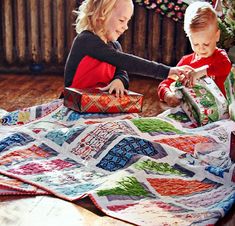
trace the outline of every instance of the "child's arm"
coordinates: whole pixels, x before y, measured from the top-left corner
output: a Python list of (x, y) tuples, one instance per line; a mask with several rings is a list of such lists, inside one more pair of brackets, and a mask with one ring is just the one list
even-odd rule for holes
[[(165, 79), (168, 75), (170, 68), (169, 66), (142, 58), (131, 54), (125, 53), (110, 46), (105, 43), (96, 35), (90, 32), (85, 31), (80, 34), (78, 39), (76, 39), (76, 43), (74, 43), (77, 48), (77, 51), (73, 51), (75, 55), (84, 54), (101, 61), (103, 61), (122, 69), (129, 72), (127, 73), (137, 74), (150, 77), (157, 79)], [(75, 59), (79, 59), (79, 55), (78, 57), (74, 57)]]
[(171, 92), (170, 87), (171, 84), (175, 81), (177, 80), (172, 78), (168, 78), (164, 80), (159, 84), (159, 85), (157, 89), (157, 93), (160, 100), (160, 101), (164, 101), (164, 97), (167, 91), (169, 93)]
[[(129, 91), (125, 90), (129, 88), (129, 79), (128, 75), (126, 71), (121, 69), (121, 68), (116, 67), (116, 68), (113, 80), (111, 81), (109, 85), (105, 87), (100, 89), (100, 90), (107, 91), (111, 94), (111, 93), (115, 92), (116, 97), (121, 97), (126, 93)], [(122, 52), (122, 48), (120, 44), (117, 41), (112, 43), (115, 49)]]
[[(129, 88), (129, 77), (127, 71), (120, 69), (122, 68), (116, 67), (116, 69), (113, 80), (118, 79), (120, 79), (122, 82), (126, 90), (127, 89)], [(116, 41), (114, 42), (113, 43), (114, 48), (122, 52), (123, 51), (120, 43)]]
[(160, 100), (165, 102), (168, 106), (173, 107), (174, 107), (180, 104), (180, 99), (178, 99), (174, 92), (171, 91), (170, 86), (170, 85), (178, 79), (178, 77), (174, 75), (173, 77), (173, 75), (164, 80), (160, 83), (157, 90), (158, 94)]

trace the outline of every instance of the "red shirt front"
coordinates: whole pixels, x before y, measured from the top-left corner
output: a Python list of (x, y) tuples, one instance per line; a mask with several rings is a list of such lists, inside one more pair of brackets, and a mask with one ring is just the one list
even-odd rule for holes
[(81, 61), (78, 66), (75, 73), (72, 84), (70, 87), (79, 89), (90, 88), (103, 87), (107, 85), (111, 82), (114, 77), (114, 72), (115, 74), (116, 67), (112, 65), (105, 62), (102, 62), (89, 56), (85, 56)]
[[(207, 70), (207, 75), (211, 77), (215, 82), (225, 96), (224, 82), (230, 71), (232, 66), (231, 62), (227, 55), (226, 51), (222, 49), (217, 48), (214, 52), (211, 57), (197, 59), (195, 53), (190, 54), (182, 57), (180, 61), (178, 62), (177, 66), (189, 65), (190, 66), (195, 69), (200, 67), (204, 65), (208, 65), (209, 67)], [(170, 79), (165, 79), (159, 84), (158, 89), (158, 93), (160, 100), (163, 100), (165, 94), (170, 88), (171, 83), (175, 81), (176, 80)]]

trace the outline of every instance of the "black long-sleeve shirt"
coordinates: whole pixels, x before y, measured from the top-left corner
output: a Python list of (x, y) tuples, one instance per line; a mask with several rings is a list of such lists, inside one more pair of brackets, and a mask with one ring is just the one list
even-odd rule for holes
[(77, 68), (80, 62), (85, 56), (89, 56), (103, 62), (106, 62), (116, 67), (114, 78), (119, 78), (127, 89), (129, 81), (127, 73), (137, 74), (154, 78), (159, 79), (165, 79), (169, 73), (170, 67), (153, 61), (150, 61), (134, 55), (122, 52), (121, 47), (118, 41), (110, 42), (107, 44), (103, 41), (98, 36), (91, 32), (86, 30), (77, 35), (74, 40), (68, 57), (66, 62), (65, 69), (65, 85), (66, 87), (71, 85)]

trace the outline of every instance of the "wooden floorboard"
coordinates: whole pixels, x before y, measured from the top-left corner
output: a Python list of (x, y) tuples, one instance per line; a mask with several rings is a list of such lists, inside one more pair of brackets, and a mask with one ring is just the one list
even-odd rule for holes
[[(8, 111), (13, 111), (18, 109), (32, 106), (48, 102), (56, 98), (58, 98), (63, 88), (63, 76), (59, 75), (14, 75), (11, 74), (7, 75), (0, 75), (0, 88), (1, 92), (0, 97), (0, 108), (4, 109)], [(157, 86), (160, 82), (153, 79), (137, 76), (131, 76), (130, 80), (130, 90), (144, 94), (144, 98), (143, 111), (140, 116), (155, 116), (167, 108), (167, 106), (159, 102), (156, 91)]]
[(8, 111), (11, 111), (26, 107), (31, 107), (29, 106), (37, 105), (48, 102), (54, 99), (59, 97), (59, 95), (63, 88), (63, 77), (55, 75), (15, 75), (9, 74), (11, 75), (0, 75), (0, 91), (1, 89), (0, 98), (0, 107)]
[[(0, 199), (0, 226), (49, 226), (54, 225), (58, 226), (62, 225), (75, 226), (88, 226), (115, 225), (120, 226), (129, 224), (113, 218), (106, 216), (94, 206), (94, 204), (87, 198), (74, 202), (69, 202), (50, 196), (2, 196)], [(0, 77), (0, 108), (11, 111), (48, 102), (56, 98), (58, 98), (63, 88), (63, 77), (59, 75), (5, 75), (1, 74)], [(152, 79), (142, 77), (132, 76), (129, 89), (144, 94), (144, 103), (142, 116), (154, 116), (160, 113), (166, 109), (166, 105), (160, 103), (156, 93), (156, 88), (159, 82)], [(235, 206), (234, 206), (225, 217), (216, 224), (216, 226), (235, 226)]]

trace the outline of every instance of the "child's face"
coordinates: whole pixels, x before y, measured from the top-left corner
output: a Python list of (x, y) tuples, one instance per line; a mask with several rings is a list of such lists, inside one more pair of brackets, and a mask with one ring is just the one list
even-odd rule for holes
[(116, 41), (119, 37), (121, 35), (128, 29), (128, 21), (130, 20), (133, 13), (133, 4), (131, 0), (118, 0), (117, 2), (116, 0), (115, 6), (110, 16), (106, 21), (105, 23), (105, 27), (106, 31), (104, 39), (106, 39), (107, 43), (109, 41)]
[(220, 32), (217, 28), (217, 27), (212, 25), (201, 31), (191, 32), (189, 36), (190, 43), (193, 50), (197, 55), (198, 56), (204, 58), (211, 56), (214, 52), (216, 48), (216, 44), (219, 40), (220, 36)]

